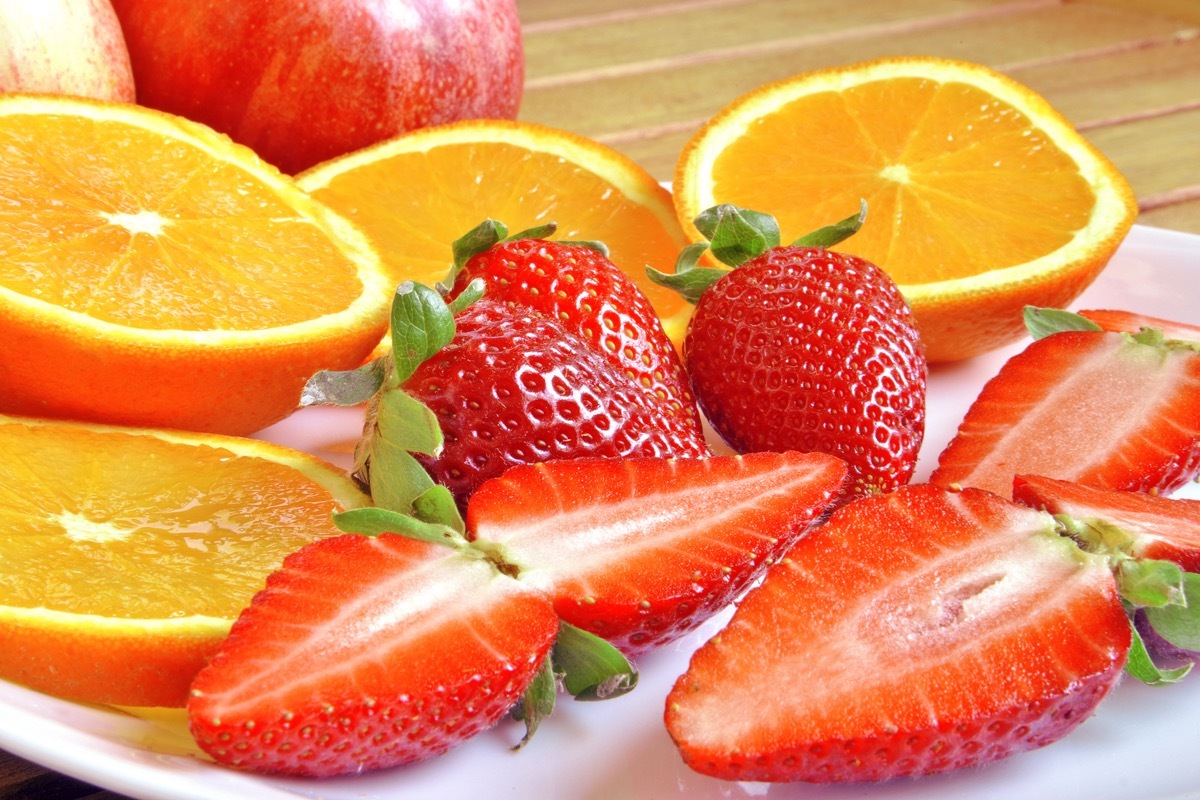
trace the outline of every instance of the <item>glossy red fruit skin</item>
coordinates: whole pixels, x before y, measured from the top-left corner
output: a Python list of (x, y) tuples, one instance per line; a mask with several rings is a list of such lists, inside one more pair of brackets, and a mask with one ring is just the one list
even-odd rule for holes
[(439, 456), (419, 458), (435, 481), (448, 487), (462, 506), (480, 484), (516, 465), (559, 459), (634, 456), (704, 457), (709, 447), (691, 426), (661, 414), (660, 406), (601, 355), (553, 319), (534, 313), (525, 313), (484, 297), (456, 316), (456, 334), (451, 343), (421, 365), (401, 388), (428, 406), (439, 419), (445, 443)]
[(294, 174), (323, 161), (416, 128), (468, 118), (516, 118), (523, 89), (524, 52), (515, 0), (225, 0), (115, 0), (114, 5), (125, 32), (139, 103), (200, 121), (246, 145), (286, 173)]
[(910, 480), (924, 434), (926, 359), (910, 309), (892, 280), (877, 267), (855, 256), (809, 247), (779, 247), (741, 265), (709, 287), (699, 299), (684, 342), (683, 358), (701, 409), (716, 432), (737, 452), (800, 450), (823, 452), (843, 458), (850, 468), (850, 489), (845, 499), (893, 490)]
[(441, 754), (501, 721), (530, 683), (554, 642), (559, 623), (547, 598), (499, 573), (480, 559), (457, 555), (444, 546), (387, 533), (372, 537), (350, 534), (318, 541), (290, 555), (235, 622), (226, 641), (194, 681), (187, 708), (189, 727), (198, 745), (220, 764), (258, 772), (309, 777), (328, 777), (403, 765)]
[(664, 414), (692, 427), (702, 436), (700, 417), (682, 362), (649, 301), (632, 280), (605, 256), (588, 246), (527, 238), (502, 242), (468, 260), (456, 279), (449, 298), (457, 296), (473, 279), (484, 279), (488, 298), (527, 308), (558, 320), (565, 328), (587, 342), (661, 404)]
[[(729, 625), (699, 649), (667, 698), (665, 722), (687, 765), (704, 774), (737, 781), (874, 782), (974, 767), (1056, 742), (1088, 718), (1119, 680), (1130, 644), (1130, 627), (1108, 567), (1101, 563), (1077, 564), (1069, 540), (1031, 549), (1031, 531), (1052, 529), (1048, 517), (978, 489), (954, 493), (929, 485), (915, 485), (843, 506), (822, 527), (800, 541), (741, 602)], [(966, 604), (994, 584), (1006, 599), (965, 612)], [(794, 714), (788, 707), (797, 704), (813, 713)], [(936, 590), (932, 598), (914, 588)], [(703, 707), (716, 700), (718, 713)], [(1036, 611), (1037, 625), (1024, 618)], [(728, 730), (739, 731), (731, 746)], [(974, 567), (960, 574), (958, 563)]]

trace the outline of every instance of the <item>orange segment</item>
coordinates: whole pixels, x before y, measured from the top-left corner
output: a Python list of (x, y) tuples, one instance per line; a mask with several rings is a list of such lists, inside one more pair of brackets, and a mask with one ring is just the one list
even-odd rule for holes
[(363, 236), (242, 147), (200, 125), (138, 107), (65, 98), (10, 95), (0, 101), (0, 337), (10, 344), (0, 356), (0, 412), (248, 434), (292, 412), (305, 378), (319, 369), (352, 367), (361, 362), (384, 329), (391, 286)]
[(133, 705), (182, 705), (191, 678), (224, 638), (233, 620), (286, 555), (317, 538), (340, 533), (331, 521), (332, 512), (369, 503), (344, 474), (314, 457), (255, 440), (0, 417), (0, 561), (15, 566), (0, 585), (0, 676), (54, 694), (87, 701)]
[(671, 338), (680, 342), (691, 307), (673, 292), (646, 280), (647, 265), (669, 272), (679, 251), (687, 242), (674, 215), (670, 194), (638, 165), (613, 149), (568, 132), (525, 122), (478, 120), (427, 128), (322, 164), (296, 177), (301, 187), (360, 226), (377, 246), (394, 282), (413, 280), (432, 285), (448, 276), (452, 260), (451, 243), (487, 217), (505, 222), (512, 233), (551, 221), (558, 223), (557, 239), (601, 240), (609, 247), (611, 259), (634, 279), (651, 300)]
[(770, 213), (779, 220), (785, 242), (851, 214), (865, 198), (870, 209), (863, 229), (837, 247), (877, 263), (897, 281), (912, 306), (932, 362), (960, 359), (998, 347), (1023, 335), (1020, 308), (1026, 304), (1065, 306), (1098, 274), (1129, 229), (1137, 212), (1131, 189), (1118, 171), (1041, 98), (1017, 82), (979, 65), (934, 58), (891, 58), (808, 73), (760, 88), (733, 102), (706, 124), (683, 149), (675, 177), (676, 209), (687, 233), (697, 242), (703, 238), (690, 222), (703, 210), (722, 201)]

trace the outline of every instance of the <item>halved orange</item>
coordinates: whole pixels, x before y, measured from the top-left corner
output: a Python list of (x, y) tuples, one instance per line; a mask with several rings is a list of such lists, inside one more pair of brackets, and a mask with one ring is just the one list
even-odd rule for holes
[(1125, 236), (1136, 217), (1136, 202), (1127, 181), (1067, 120), (1031, 89), (982, 65), (930, 57), (898, 57), (809, 72), (761, 87), (732, 102), (703, 126), (682, 151), (675, 176), (674, 197), (681, 224), (695, 241), (703, 239), (691, 222), (699, 212), (721, 202), (774, 214), (787, 241), (854, 213), (865, 198), (869, 209), (863, 229), (837, 247), (869, 259), (893, 276), (912, 307), (931, 361), (951, 361), (981, 353), (1022, 337), (1022, 306), (1065, 307), (1097, 276)]
[(191, 679), (227, 635), (230, 625), (287, 554), (320, 537), (339, 534), (331, 519), (332, 512), (370, 503), (344, 473), (314, 457), (257, 440), (0, 416), (0, 555), (6, 578), (0, 582), (0, 677), (73, 700), (140, 706), (183, 705)]
[(229, 433), (249, 433), (273, 423), (295, 409), (305, 379), (322, 368), (354, 368), (371, 351), (385, 329), (392, 287), (367, 241), (352, 225), (330, 212), (247, 149), (201, 125), (132, 105), (51, 96), (7, 95), (0, 98), (0, 366), (0, 412)]
[(357, 224), (374, 242), (394, 282), (413, 280), (433, 286), (451, 271), (451, 243), (486, 218), (501, 220), (514, 232), (552, 221), (558, 223), (558, 240), (600, 240), (608, 246), (611, 260), (629, 274), (648, 297), (673, 340), (680, 341), (692, 308), (675, 293), (647, 280), (646, 266), (668, 271), (687, 241), (675, 217), (670, 193), (639, 165), (613, 149), (569, 132), (532, 123), (497, 120), (474, 120), (422, 129), (317, 166), (297, 176), (298, 183), (317, 198)]

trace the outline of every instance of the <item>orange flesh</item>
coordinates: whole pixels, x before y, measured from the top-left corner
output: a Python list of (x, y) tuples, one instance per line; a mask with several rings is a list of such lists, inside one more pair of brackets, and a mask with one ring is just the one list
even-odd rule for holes
[[(664, 229), (662, 220), (642, 204), (615, 190), (611, 183), (577, 163), (553, 154), (493, 141), (439, 145), (431, 149), (392, 156), (403, 167), (351, 169), (333, 178), (326, 187), (314, 190), (312, 194), (358, 224), (375, 243), (396, 280), (414, 280), (431, 285), (446, 278), (452, 262), (451, 243), (486, 218), (501, 220), (512, 234), (553, 220), (559, 225), (555, 240), (598, 239), (608, 246), (611, 260), (633, 277), (664, 320), (687, 310), (687, 303), (674, 292), (650, 283), (644, 275), (647, 264), (669, 273), (683, 242)], [(403, 185), (420, 191), (404, 190)]]
[(66, 426), (0, 425), (0, 555), (6, 564), (17, 565), (0, 585), (0, 605), (132, 619), (158, 619), (196, 615), (233, 619), (285, 555), (317, 537), (339, 533), (329, 517), (339, 507), (325, 489), (293, 468), (259, 458), (241, 457), (221, 447), (177, 444), (142, 435), (94, 431)]
[(363, 291), (354, 265), (325, 234), (234, 165), (222, 163), (198, 148), (108, 118), (99, 122), (81, 117), (33, 114), (8, 120), (0, 134), (0, 188), (0, 265), (0, 287), (98, 319), (134, 328), (196, 330), (253, 330), (311, 320), (316, 308), (331, 313), (346, 308)]
[[(869, 207), (867, 224), (839, 247), (885, 267), (901, 286), (959, 278), (1024, 263), (1060, 248), (1088, 222), (1096, 198), (1073, 161), (1014, 108), (969, 84), (916, 78), (894, 78), (857, 85), (842, 92), (823, 92), (802, 97), (758, 120), (717, 158), (712, 168), (715, 197), (776, 215), (786, 242), (855, 212), (863, 198)], [(786, 158), (790, 152), (804, 153), (803, 160)]]

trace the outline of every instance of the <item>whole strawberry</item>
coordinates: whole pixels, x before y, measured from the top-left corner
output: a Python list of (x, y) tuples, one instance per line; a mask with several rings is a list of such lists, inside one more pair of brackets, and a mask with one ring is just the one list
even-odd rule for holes
[(554, 223), (505, 237), (504, 225), (489, 219), (454, 243), (455, 266), (450, 277), (447, 299), (454, 300), (476, 279), (483, 279), (487, 298), (549, 317), (583, 340), (651, 396), (671, 425), (691, 434), (701, 432), (699, 414), (681, 360), (649, 301), (627, 274), (609, 260), (603, 243), (553, 241), (547, 238), (555, 229)]
[[(479, 485), (514, 466), (563, 459), (625, 457), (702, 457), (710, 454), (695, 405), (676, 354), (644, 297), (602, 254), (585, 245), (540, 240), (547, 230), (532, 231), (504, 241), (504, 226), (489, 220), (455, 243), (456, 263), (447, 300), (432, 288), (406, 282), (398, 291), (391, 317), (392, 352), (354, 372), (318, 374), (306, 389), (302, 403), (369, 404), (365, 434), (358, 450), (356, 472), (376, 500), (396, 509), (406, 507), (377, 476), (419, 470), (450, 490), (460, 509)], [(381, 460), (404, 463), (378, 472), (372, 464)]]
[(633, 456), (701, 456), (709, 454), (698, 425), (668, 411), (668, 407), (553, 318), (502, 303), (485, 295), (457, 316), (454, 339), (420, 365), (399, 387), (433, 411), (444, 438), (439, 451), (418, 458), (434, 480), (452, 490), (461, 507), (480, 484), (514, 466), (560, 459)]
[(843, 458), (850, 467), (851, 485), (846, 499), (890, 491), (910, 481), (924, 433), (926, 364), (923, 348), (907, 303), (893, 281), (880, 268), (858, 257), (826, 249), (859, 229), (866, 212), (811, 234), (790, 246), (780, 246), (778, 228), (772, 217), (723, 204), (706, 211), (695, 223), (710, 238), (713, 255), (736, 269), (695, 268), (704, 244), (685, 250), (672, 276), (651, 271), (651, 278), (674, 288), (697, 305), (682, 349), (685, 367), (702, 411), (723, 440), (737, 452), (795, 450), (824, 452)]

